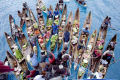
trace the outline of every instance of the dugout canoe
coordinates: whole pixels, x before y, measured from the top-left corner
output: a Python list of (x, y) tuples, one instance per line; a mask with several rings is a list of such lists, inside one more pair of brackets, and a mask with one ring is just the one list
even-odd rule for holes
[(76, 0), (76, 2), (85, 8), (87, 8), (87, 5), (85, 1), (84, 0), (84, 4), (83, 4), (79, 2), (78, 1), (80, 0)]
[[(33, 46), (32, 47), (32, 43), (30, 43), (32, 51), (37, 55), (37, 47), (36, 36), (35, 35), (33, 26), (31, 18), (26, 14), (25, 13), (26, 20), (25, 20), (27, 32), (28, 38), (29, 38), (31, 37), (29, 36), (34, 37), (34, 41), (35, 45)], [(29, 40), (28, 39), (28, 41), (29, 41)]]
[[(49, 40), (51, 36), (52, 26), (53, 20), (53, 16), (52, 18), (49, 18), (47, 14), (47, 18), (46, 24), (45, 31), (49, 32), (50, 34), (49, 38), (44, 37), (46, 38), (45, 39), (46, 45)], [(53, 15), (53, 9), (51, 5), (50, 4), (49, 11), (50, 9), (52, 13), (52, 17)]]
[[(45, 28), (45, 24), (44, 20), (43, 13), (40, 14), (43, 16), (39, 16), (39, 13), (37, 11), (38, 24), (39, 22), (39, 28), (42, 34), (44, 34)], [(39, 6), (37, 2), (36, 7), (36, 12), (38, 8), (39, 11), (41, 11), (40, 7)]]
[(39, 0), (37, 0), (37, 2), (40, 8), (43, 12), (47, 13), (47, 10), (43, 2), (40, 0), (40, 3)]
[[(77, 65), (78, 64), (79, 64), (80, 61), (82, 57), (82, 55), (84, 52), (84, 50), (79, 50), (77, 49), (78, 45), (77, 43), (76, 49), (74, 55), (75, 64), (76, 62), (77, 64), (74, 65), (74, 69), (76, 69)], [(89, 32), (90, 31), (92, 19), (92, 16), (91, 11), (90, 11), (87, 16), (83, 26), (83, 28), (88, 27)], [(84, 43), (85, 48), (87, 43), (89, 35), (90, 34), (86, 35), (85, 34), (85, 37), (83, 37), (84, 35), (82, 33), (84, 31), (82, 31), (80, 37), (78, 41), (78, 42), (83, 39), (85, 40)], [(79, 54), (79, 58), (77, 60), (77, 58)], [(80, 52), (79, 53), (79, 51), (80, 51)]]
[[(23, 9), (22, 10), (22, 17), (20, 17), (21, 21), (20, 19), (20, 26), (22, 29), (25, 22), (25, 14), (27, 14), (27, 10)], [(18, 16), (19, 16), (19, 15), (18, 14)]]
[(58, 33), (58, 53), (60, 48), (60, 47), (63, 41), (63, 37), (64, 33), (63, 35), (66, 24), (67, 12), (67, 5), (65, 4), (61, 18), (60, 27)]
[[(103, 78), (102, 76), (102, 80), (105, 76), (110, 65), (110, 63), (107, 64), (107, 66), (105, 66), (101, 63), (101, 62), (100, 60), (99, 65), (97, 69), (97, 72), (99, 72), (99, 70), (102, 74)], [(112, 42), (116, 42), (117, 36), (117, 35), (118, 34), (114, 35), (112, 39), (110, 40), (109, 44)], [(104, 69), (107, 69), (103, 71), (102, 70), (101, 72), (99, 66), (100, 68), (100, 66), (104, 66)], [(108, 45), (105, 51), (107, 51), (109, 46), (110, 45)], [(110, 58), (109, 62), (111, 62), (111, 59), (113, 58)], [(103, 54), (101, 58), (102, 60), (103, 58)], [(114, 47), (113, 52), (115, 48), (116, 47)], [(107, 54), (109, 54), (108, 52)], [(104, 73), (104, 71), (105, 71), (105, 72)]]
[(14, 47), (17, 47), (21, 54), (22, 55), (22, 59), (19, 60), (15, 57), (17, 56), (13, 56), (17, 59), (15, 60), (18, 60), (18, 62), (24, 71), (27, 71), (28, 69), (27, 63), (25, 59), (22, 54), (22, 53), (17, 45), (11, 36), (9, 36), (5, 31), (5, 36), (8, 44), (13, 54), (14, 52), (15, 54)]
[[(65, 28), (64, 27), (63, 39), (63, 50), (65, 46), (64, 37), (65, 30), (66, 30), (70, 31), (68, 32), (71, 33), (72, 23), (72, 22), (73, 20), (72, 21), (73, 15), (71, 11), (70, 13), (67, 20), (67, 24)], [(71, 25), (69, 29), (68, 30), (69, 22), (71, 23), (70, 25)], [(70, 41), (69, 39), (68, 44)], [(68, 48), (68, 45), (67, 46)]]
[[(103, 51), (106, 38), (107, 31), (108, 29), (108, 25), (103, 31), (102, 25), (101, 25), (97, 38), (95, 45), (96, 47), (97, 45), (97, 41), (98, 41), (101, 39), (105, 41), (102, 43), (103, 48), (102, 46), (101, 53), (102, 55)], [(97, 67), (99, 66), (97, 66), (99, 63), (101, 58), (97, 59), (99, 58), (93, 58), (95, 59), (91, 58), (90, 67), (89, 65), (89, 70), (90, 70), (94, 73), (95, 72)], [(103, 25), (104, 21), (109, 17), (107, 16), (102, 23)], [(100, 49), (97, 48), (97, 50), (100, 50)], [(92, 75), (91, 78), (93, 77)], [(95, 49), (95, 48), (94, 47), (94, 49)], [(92, 53), (92, 55), (93, 55), (93, 54)], [(95, 63), (92, 63), (93, 62)], [(94, 64), (94, 65), (93, 66), (93, 64)]]
[[(22, 73), (26, 74), (25, 73), (22, 69), (15, 57), (10, 53), (9, 53), (7, 50), (6, 55), (7, 53), (6, 62), (7, 60), (10, 65), (10, 67), (14, 69), (18, 67), (20, 69), (21, 69), (20, 75)], [(14, 72), (14, 73), (17, 79), (18, 78), (21, 76), (17, 75), (17, 73), (15, 70)], [(16, 61), (17, 65), (15, 67), (14, 64)], [(27, 66), (22, 65), (25, 67)]]
[[(73, 59), (74, 54), (73, 54), (75, 51), (77, 51), (77, 43), (78, 43), (78, 40), (77, 41), (75, 44), (72, 44), (72, 41), (74, 41), (75, 38), (77, 38), (78, 39), (79, 36), (79, 25), (80, 25), (80, 11), (79, 11), (79, 8), (77, 8), (74, 18), (73, 24), (70, 35), (71, 35), (71, 40), (70, 40), (70, 55), (72, 56)], [(70, 67), (71, 67), (71, 64), (70, 64)], [(75, 30), (76, 30), (76, 31)], [(74, 31), (75, 31), (75, 32)], [(76, 59), (76, 58), (75, 59)]]
[(11, 32), (11, 34), (14, 40), (15, 40), (16, 37), (15, 34), (17, 31), (16, 26), (15, 28), (15, 23), (13, 18), (12, 15), (9, 15), (9, 20)]
[[(78, 74), (77, 77), (78, 79), (82, 79), (85, 73), (85, 71), (84, 70), (82, 70), (82, 68), (87, 68), (90, 60), (91, 56), (94, 50), (94, 47), (95, 47), (96, 37), (97, 37), (97, 30), (96, 30), (92, 34), (88, 43), (87, 48), (84, 52), (81, 60), (81, 63), (78, 71)], [(85, 60), (87, 60), (86, 63), (85, 63)], [(84, 65), (85, 64), (85, 65)]]

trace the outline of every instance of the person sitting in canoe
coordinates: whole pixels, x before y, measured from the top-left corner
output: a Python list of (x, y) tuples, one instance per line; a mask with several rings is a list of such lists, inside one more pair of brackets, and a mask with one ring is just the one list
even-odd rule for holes
[(78, 45), (77, 49), (79, 50), (84, 48), (85, 46), (84, 45), (84, 41), (82, 40), (81, 39), (79, 43), (78, 41)]
[(77, 0), (80, 4), (85, 5), (85, 0)]
[(50, 9), (47, 9), (48, 13), (48, 18), (53, 18), (53, 17), (52, 13)]
[(50, 32), (49, 31), (45, 31), (44, 37), (46, 40), (47, 42), (49, 40), (50, 36)]
[(25, 8), (27, 10), (30, 8), (28, 7), (26, 2), (23, 3), (23, 8)]
[(58, 12), (57, 8), (55, 8), (54, 15), (54, 19), (57, 18), (55, 19), (59, 18), (59, 10)]
[(63, 0), (59, 0), (59, 9), (62, 9), (63, 4)]
[(40, 63), (42, 63), (46, 61), (47, 55), (45, 51), (41, 50), (41, 58)]
[(42, 13), (42, 12), (39, 8), (38, 6), (37, 8), (38, 18), (42, 16), (43, 16)]
[[(86, 28), (82, 28), (82, 35), (89, 35), (90, 31), (89, 32), (88, 27), (84, 27)], [(81, 31), (81, 30), (80, 29), (80, 31)]]
[(66, 27), (67, 30), (71, 30), (72, 25), (71, 22), (68, 22), (67, 26)]
[[(108, 47), (108, 51), (107, 49), (103, 54), (103, 58), (102, 61), (107, 61), (106, 64), (109, 64), (112, 57), (113, 57), (113, 61), (115, 62), (114, 53), (114, 51), (109, 48)], [(103, 62), (103, 64), (104, 64), (104, 63)]]
[(67, 46), (69, 42), (70, 38), (70, 34), (68, 30), (66, 30), (64, 34), (64, 35), (63, 39), (64, 37), (65, 46)]
[(108, 44), (108, 48), (110, 48), (110, 50), (114, 50), (114, 48), (117, 42), (111, 42)]
[(52, 28), (52, 32), (53, 36), (54, 34), (58, 34), (58, 25), (57, 25), (54, 23), (53, 23)]
[(108, 28), (108, 24), (110, 24), (111, 27), (111, 21), (110, 23), (111, 17), (109, 17), (105, 20), (104, 21), (102, 25), (103, 31), (107, 26)]

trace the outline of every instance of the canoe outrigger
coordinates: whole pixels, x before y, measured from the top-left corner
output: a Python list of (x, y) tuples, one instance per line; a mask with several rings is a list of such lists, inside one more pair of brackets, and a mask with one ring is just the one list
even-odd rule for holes
[(97, 30), (95, 30), (92, 34), (88, 43), (87, 48), (84, 52), (82, 58), (80, 66), (78, 72), (78, 76), (77, 74), (78, 79), (82, 79), (83, 75), (84, 77), (85, 71), (83, 69), (83, 68), (87, 68), (88, 65), (92, 54), (94, 50), (96, 40), (97, 34)]
[[(7, 53), (6, 51), (7, 57), (5, 58), (5, 62), (9, 63), (11, 68), (15, 69), (14, 72), (14, 73), (16, 77), (16, 78), (25, 77), (25, 72), (24, 71), (19, 64), (15, 57), (7, 51)], [(19, 72), (20, 72), (20, 73), (19, 74)]]
[(59, 50), (63, 40), (64, 31), (66, 24), (67, 12), (67, 5), (65, 3), (64, 9), (62, 15), (59, 29), (58, 34), (58, 52)]
[[(48, 33), (51, 35), (49, 37), (45, 37), (46, 45), (49, 40), (51, 36), (52, 27), (53, 19), (53, 18), (54, 17), (49, 18), (48, 14), (47, 16), (46, 26), (45, 30), (47, 34)], [(53, 9), (51, 5), (50, 4), (49, 11), (50, 9), (53, 17), (53, 15)], [(44, 33), (44, 35), (45, 35), (45, 34)]]
[[(112, 54), (108, 53), (105, 54), (105, 55), (102, 55), (102, 57), (101, 57), (101, 61), (99, 62), (98, 67), (96, 71), (99, 73), (99, 72), (102, 73), (102, 77), (101, 78), (103, 79), (105, 76), (110, 65), (110, 63), (113, 56), (112, 56)], [(117, 38), (117, 35), (114, 35), (113, 38), (110, 41), (105, 51), (109, 50), (109, 45), (110, 43), (115, 43)], [(107, 64), (103, 64), (104, 62), (102, 62), (102, 61), (106, 61)], [(114, 48), (111, 51), (113, 51), (114, 53), (115, 45)], [(110, 58), (109, 60), (108, 58)], [(114, 54), (113, 55), (114, 55)]]
[(87, 8), (87, 4), (86, 4), (85, 0), (83, 2), (78, 0), (76, 0), (77, 3), (86, 8)]
[(48, 13), (45, 11), (47, 11), (45, 6), (41, 0), (37, 0), (37, 2), (40, 8), (43, 12)]
[(13, 15), (9, 15), (9, 20), (11, 32), (12, 37), (15, 41), (16, 37), (15, 34), (18, 32), (16, 27), (15, 24), (14, 20), (12, 16)]
[[(95, 45), (96, 47), (95, 46), (94, 50), (99, 50), (99, 53), (102, 54), (103, 52), (104, 45), (105, 43), (106, 37), (108, 26), (106, 26), (106, 27), (103, 31), (103, 29), (102, 25), (101, 25), (97, 38)], [(95, 72), (97, 67), (98, 67), (98, 63), (99, 63), (101, 58), (91, 58), (90, 67), (89, 65), (89, 70), (90, 70), (94, 73)], [(104, 20), (102, 24), (104, 23), (104, 21), (109, 17), (107, 16)], [(93, 76), (90, 77), (93, 78)], [(97, 44), (100, 43), (99, 45)], [(92, 55), (93, 57), (93, 54)], [(93, 64), (93, 62), (94, 62), (94, 63)]]
[[(36, 8), (38, 21), (39, 25), (39, 30), (40, 30), (43, 35), (45, 30), (45, 25), (44, 21), (43, 14), (41, 11), (41, 10), (38, 4), (36, 4)], [(40, 11), (41, 13), (39, 13)]]
[[(70, 45), (70, 54), (72, 57), (73, 59), (73, 55), (74, 57), (76, 59), (74, 55), (76, 51), (77, 51), (77, 46), (79, 34), (79, 27), (80, 23), (79, 25), (80, 21), (80, 13), (79, 8), (77, 8), (74, 18), (73, 25), (71, 31), (71, 38), (70, 42), (71, 40)], [(71, 63), (70, 66), (71, 68)], [(74, 54), (73, 54), (73, 53), (74, 53)]]
[(17, 61), (18, 59), (18, 62), (22, 68), (22, 70), (27, 71), (28, 70), (27, 63), (21, 52), (19, 48), (11, 36), (9, 36), (5, 31), (5, 36), (9, 46), (11, 50), (14, 55), (14, 56), (16, 59)]
[[(79, 64), (80, 61), (82, 57), (82, 55), (84, 52), (84, 48), (79, 48), (81, 49), (77, 49), (75, 50), (74, 57), (75, 63), (76, 63)], [(89, 31), (90, 31), (92, 19), (92, 16), (91, 11), (90, 11), (87, 16), (83, 26), (83, 28), (86, 28), (87, 27)], [(80, 37), (80, 39), (78, 41), (77, 48), (80, 46), (78, 45), (83, 44), (81, 43), (80, 43), (81, 39), (83, 43), (84, 45), (83, 45), (85, 48), (88, 40), (89, 34), (88, 35), (84, 34), (84, 32), (82, 30)], [(77, 65), (76, 64), (74, 65), (74, 69), (78, 68), (77, 67)]]

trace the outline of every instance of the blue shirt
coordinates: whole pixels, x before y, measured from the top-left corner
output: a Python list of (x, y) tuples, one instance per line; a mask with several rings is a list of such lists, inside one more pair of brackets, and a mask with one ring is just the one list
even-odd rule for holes
[(34, 53), (33, 56), (30, 60), (30, 61), (32, 64), (32, 66), (37, 66), (38, 64), (37, 57)]
[(57, 27), (59, 26), (55, 25), (56, 26), (52, 25), (52, 28), (53, 30), (57, 30)]
[(58, 11), (54, 11), (55, 16), (60, 14), (59, 13)]
[(89, 30), (85, 30), (85, 28), (82, 28), (82, 31), (86, 33), (90, 33)]
[(69, 32), (65, 32), (64, 35), (64, 42), (68, 42), (69, 41), (70, 33)]
[(52, 13), (50, 9), (48, 12), (48, 15), (52, 15)]

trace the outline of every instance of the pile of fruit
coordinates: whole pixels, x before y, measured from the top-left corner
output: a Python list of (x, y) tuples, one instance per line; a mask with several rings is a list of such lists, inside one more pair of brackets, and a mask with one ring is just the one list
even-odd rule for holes
[(48, 18), (46, 26), (49, 27), (52, 25), (52, 21), (53, 20), (49, 19)]

